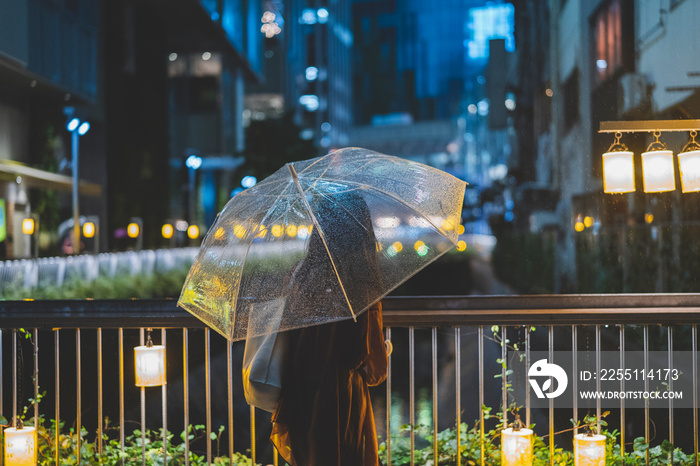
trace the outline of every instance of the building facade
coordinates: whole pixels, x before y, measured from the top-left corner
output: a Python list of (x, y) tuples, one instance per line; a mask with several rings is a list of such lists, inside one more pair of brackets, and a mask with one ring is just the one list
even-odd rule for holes
[[(26, 2), (0, 1), (0, 87), (0, 236), (2, 256), (7, 258), (30, 257), (41, 241), (42, 250), (58, 252), (57, 248), (50, 248), (48, 244), (58, 244), (58, 223), (71, 217), (71, 137), (66, 128), (67, 118), (77, 117), (90, 122), (90, 131), (80, 138), (79, 176), (82, 180), (79, 198), (83, 214), (101, 215), (105, 213), (106, 197), (102, 187), (106, 182), (105, 164), (101, 74), (100, 34), (101, 2), (82, 0), (69, 1), (35, 0)], [(35, 218), (40, 232), (30, 235), (22, 232), (24, 218)]]

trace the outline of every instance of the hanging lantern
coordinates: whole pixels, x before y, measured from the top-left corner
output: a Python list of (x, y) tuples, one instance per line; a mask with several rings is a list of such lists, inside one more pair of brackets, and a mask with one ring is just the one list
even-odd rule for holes
[(695, 140), (697, 133), (696, 131), (691, 131), (691, 141), (687, 143), (678, 156), (678, 160), (681, 182), (682, 192), (696, 192), (700, 191), (700, 145)]
[(616, 140), (602, 157), (603, 165), (604, 193), (625, 193), (635, 191), (634, 160), (634, 154), (628, 150), (626, 146), (620, 142), (621, 134), (619, 131), (616, 135)]
[(4, 449), (4, 464), (8, 466), (35, 466), (38, 460), (37, 455), (37, 433), (35, 427), (24, 427), (20, 424), (18, 428), (12, 427), (4, 429), (5, 440)]
[(135, 385), (139, 387), (161, 386), (166, 383), (165, 362), (165, 347), (161, 345), (153, 345), (150, 333), (152, 329), (148, 329), (148, 338), (145, 346), (138, 346), (134, 348), (135, 362)]
[(646, 152), (642, 153), (642, 164), (644, 184), (644, 191), (648, 193), (672, 191), (675, 190), (675, 180), (674, 171), (673, 152), (667, 149), (665, 145), (659, 141), (660, 131), (655, 131), (654, 135), (656, 139), (648, 147)]
[(578, 434), (574, 436), (574, 448), (575, 466), (605, 466), (605, 449), (606, 437), (602, 435)]
[(523, 428), (518, 429), (508, 428), (501, 431), (501, 466), (511, 466), (532, 465), (533, 461), (533, 450), (532, 446), (533, 440), (533, 432), (531, 429)]

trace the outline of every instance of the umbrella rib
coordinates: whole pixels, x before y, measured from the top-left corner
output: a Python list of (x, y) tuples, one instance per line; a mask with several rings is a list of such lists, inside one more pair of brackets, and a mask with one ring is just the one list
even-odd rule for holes
[(298, 179), (297, 173), (292, 164), (289, 164), (288, 167), (297, 188), (301, 196), (302, 201), (308, 212), (316, 228), (323, 243), (338, 281), (351, 313), (354, 321), (356, 322), (357, 318), (346, 292), (329, 248), (324, 234), (308, 202), (304, 191)]
[[(239, 280), (237, 284), (236, 289), (233, 296), (236, 298), (236, 302), (233, 308), (233, 317), (232, 322), (235, 332), (236, 319), (237, 315), (238, 299), (242, 280)], [(245, 254), (243, 258), (242, 264), (245, 264), (246, 260), (256, 236), (251, 234), (251, 239), (247, 246)], [(269, 210), (263, 217), (255, 228), (250, 231), (256, 232), (258, 230), (259, 226), (263, 224), (271, 214), (272, 210)], [(275, 205), (279, 199), (281, 199), (286, 189), (283, 189), (277, 197), (277, 200), (271, 205)]]
[(399, 197), (389, 192), (383, 190), (377, 187), (361, 183), (348, 180), (325, 178), (323, 179), (327, 181), (350, 184), (371, 191), (377, 192), (389, 197), (406, 207), (417, 213), (433, 227), (447, 238), (456, 246), (456, 244), (449, 235), (447, 235), (443, 229), (434, 224), (430, 218), (429, 218), (419, 210), (409, 204)]

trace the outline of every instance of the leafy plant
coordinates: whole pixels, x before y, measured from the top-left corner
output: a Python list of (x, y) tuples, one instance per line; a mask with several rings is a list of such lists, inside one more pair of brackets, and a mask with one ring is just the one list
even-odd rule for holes
[[(636, 438), (632, 445), (632, 450), (627, 449), (623, 455), (619, 443), (619, 432), (603, 430), (602, 434), (606, 436), (606, 448), (605, 465), (610, 466), (645, 466), (647, 453), (649, 454), (649, 465), (656, 466), (672, 464), (683, 466), (695, 465), (695, 454), (687, 454), (666, 440), (660, 445), (650, 448), (643, 437)], [(465, 423), (460, 424), (460, 452), (462, 465), (479, 465), (481, 460), (481, 451), (482, 439), (478, 421), (471, 428)], [(457, 437), (455, 428), (451, 427), (438, 433), (438, 464), (448, 466), (457, 464)], [(410, 465), (410, 439), (405, 435), (411, 431), (411, 425), (404, 425), (397, 434), (391, 436), (391, 464), (397, 466)], [(428, 426), (418, 425), (415, 430), (418, 437), (427, 441), (428, 446), (414, 449), (414, 465), (435, 466), (432, 430)], [(499, 443), (500, 435), (500, 427), (485, 430), (483, 439), (485, 464), (491, 466), (501, 465), (501, 455)], [(545, 466), (550, 464), (550, 446), (544, 437), (533, 434), (533, 466)], [(553, 448), (554, 465), (562, 466), (574, 466), (574, 452), (555, 444)], [(388, 443), (384, 440), (379, 447), (381, 464), (387, 464)], [(595, 425), (594, 417), (587, 416), (587, 422)]]
[[(54, 419), (50, 420), (47, 426), (43, 415), (38, 418), (37, 432), (38, 436), (38, 444), (37, 453), (39, 466), (54, 466), (57, 452), (62, 465), (78, 464), (78, 457), (82, 465), (112, 465), (141, 466), (145, 456), (145, 464), (151, 466), (163, 465), (165, 455), (169, 464), (184, 464), (186, 455), (184, 439), (186, 435), (191, 443), (206, 437), (205, 425), (190, 426), (179, 435), (183, 442), (173, 443), (174, 434), (166, 430), (167, 446), (163, 444), (163, 429), (155, 431), (148, 429), (144, 431), (145, 442), (142, 440), (142, 431), (137, 429), (125, 438), (123, 450), (120, 441), (109, 437), (108, 433), (118, 428), (109, 426), (109, 420), (105, 419), (105, 425), (101, 448), (97, 441), (91, 442), (88, 437), (88, 431), (82, 426), (79, 436), (74, 427), (66, 428), (63, 421), (59, 421), (57, 427)], [(244, 454), (235, 452), (231, 462), (228, 456), (219, 456), (219, 444), (224, 427), (222, 425), (217, 432), (211, 432), (211, 439), (216, 442), (217, 457), (212, 458), (212, 465), (228, 465), (253, 466), (252, 460)], [(189, 450), (189, 463), (194, 466), (208, 465), (206, 455)], [(34, 419), (27, 420), (25, 425), (34, 425)], [(80, 438), (80, 449), (78, 453), (78, 438)], [(0, 441), (3, 440), (0, 432)], [(26, 408), (22, 411), (26, 414)], [(56, 434), (58, 428), (58, 439)]]
[(29, 290), (19, 286), (7, 286), (0, 291), (0, 300), (43, 299), (105, 299), (156, 298), (177, 297), (180, 292), (189, 268), (176, 269), (163, 273), (128, 275), (117, 275), (113, 277), (100, 276), (89, 282), (79, 279), (72, 279), (60, 286), (46, 286)]

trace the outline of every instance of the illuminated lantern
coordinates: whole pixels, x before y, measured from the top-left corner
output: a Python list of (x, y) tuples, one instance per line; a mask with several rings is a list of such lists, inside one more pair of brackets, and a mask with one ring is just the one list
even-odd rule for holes
[(151, 339), (149, 330), (148, 339), (145, 346), (138, 346), (134, 348), (135, 362), (135, 385), (140, 387), (163, 386), (166, 382), (165, 359), (165, 347), (161, 345), (153, 345)]
[(188, 237), (191, 239), (195, 239), (199, 237), (199, 229), (197, 225), (190, 225), (187, 230)]
[(651, 142), (646, 151), (642, 155), (642, 165), (644, 185), (644, 191), (648, 193), (659, 192), (663, 192), (675, 190), (674, 161), (673, 152), (667, 149), (665, 145), (659, 141), (660, 131), (654, 131), (655, 141)]
[(5, 441), (4, 463), (8, 466), (35, 466), (38, 460), (37, 455), (37, 433), (35, 427), (21, 427), (17, 428), (12, 427), (4, 429)]
[(507, 428), (501, 432), (501, 466), (529, 466), (533, 464), (533, 432), (531, 429), (523, 428), (516, 430), (512, 428)]
[(34, 233), (35, 227), (35, 223), (34, 219), (30, 218), (24, 218), (22, 222), (22, 232), (27, 235), (31, 235)]
[(673, 152), (669, 150), (651, 150), (642, 154), (642, 164), (644, 184), (644, 191), (648, 193), (672, 191), (675, 190), (675, 185)]
[(691, 131), (691, 141), (687, 143), (678, 156), (678, 160), (681, 182), (682, 192), (695, 192), (700, 191), (700, 145), (695, 140), (697, 133), (696, 131)]
[(87, 238), (93, 238), (95, 235), (96, 231), (96, 227), (94, 223), (92, 222), (85, 222), (83, 226), (83, 236)]
[(163, 238), (167, 239), (171, 239), (172, 238), (174, 233), (174, 229), (172, 225), (170, 224), (164, 224), (162, 227), (162, 234)]
[(616, 135), (616, 140), (602, 157), (604, 189), (604, 193), (625, 193), (635, 191), (634, 160), (634, 154), (628, 150), (626, 146), (620, 142), (621, 134), (619, 131)]
[(140, 232), (140, 226), (136, 223), (130, 223), (127, 227), (127, 233), (129, 238), (136, 238), (139, 236)]
[(683, 192), (695, 192), (700, 191), (700, 149), (679, 154), (678, 157), (679, 168), (681, 176), (681, 184)]
[(596, 435), (578, 434), (574, 436), (574, 446), (575, 466), (605, 466), (605, 449), (606, 437), (602, 435)]

